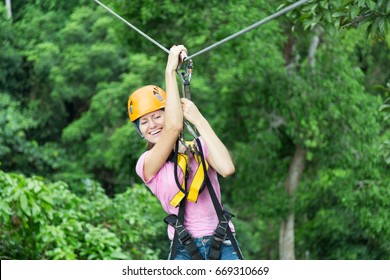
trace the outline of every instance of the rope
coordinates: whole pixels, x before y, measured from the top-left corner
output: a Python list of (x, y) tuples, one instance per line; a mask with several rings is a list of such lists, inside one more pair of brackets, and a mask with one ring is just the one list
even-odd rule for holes
[[(310, 0), (301, 0), (289, 6), (288, 6), (273, 14), (243, 29), (238, 32), (231, 35), (222, 40), (207, 47), (202, 50), (195, 53), (185, 58), (184, 61), (186, 61), (200, 54), (204, 53), (233, 39), (241, 35), (274, 19), (300, 6), (309, 1)], [(153, 39), (140, 30), (117, 14), (106, 6), (97, 0), (93, 0), (100, 5), (116, 17), (150, 41), (169, 54), (169, 50)]]
[(150, 41), (156, 45), (161, 49), (167, 53), (169, 54), (169, 50), (153, 39), (143, 32), (133, 25), (117, 14), (109, 8), (97, 0), (93, 0), (97, 3), (104, 8), (113, 15), (122, 21), (130, 27), (136, 31)]

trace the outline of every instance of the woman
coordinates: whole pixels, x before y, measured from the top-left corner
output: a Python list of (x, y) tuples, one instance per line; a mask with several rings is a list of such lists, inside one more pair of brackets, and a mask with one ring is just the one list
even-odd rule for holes
[[(178, 215), (179, 207), (172, 203), (173, 198), (178, 194), (178, 181), (182, 183), (186, 177), (189, 186), (199, 165), (192, 154), (188, 153), (189, 171), (185, 174), (178, 169), (176, 163), (169, 161), (183, 127), (184, 118), (196, 127), (200, 135), (198, 142), (201, 146), (204, 157), (209, 167), (207, 172), (210, 184), (213, 188), (219, 203), (221, 205), (220, 187), (218, 182), (217, 173), (224, 177), (231, 175), (235, 170), (232, 160), (227, 149), (215, 133), (193, 102), (185, 98), (180, 98), (176, 77), (176, 71), (181, 58), (188, 52), (183, 45), (171, 47), (168, 58), (165, 75), (166, 83), (166, 93), (160, 88), (156, 86), (147, 86), (134, 91), (129, 98), (128, 105), (130, 119), (144, 139), (148, 141), (148, 150), (139, 158), (136, 168), (137, 173), (154, 194), (158, 197), (165, 211), (170, 214)], [(211, 258), (210, 253), (210, 245), (212, 241), (214, 232), (219, 224), (219, 219), (217, 215), (208, 189), (205, 189), (198, 197), (196, 202), (185, 202), (184, 227), (193, 238), (194, 243), (198, 247), (195, 253), (206, 259)], [(230, 235), (230, 240), (223, 238), (220, 249), (217, 253), (217, 259), (239, 259), (240, 253), (236, 254), (238, 244), (235, 248), (231, 245), (236, 241), (234, 236)], [(172, 243), (170, 259), (190, 259), (194, 256), (188, 252), (187, 243), (180, 242), (172, 255)], [(168, 225), (168, 234), (170, 239), (174, 241), (175, 227)], [(182, 143), (178, 147), (179, 152), (185, 152), (186, 148)], [(229, 220), (229, 229), (234, 233), (234, 227)], [(175, 169), (177, 174), (175, 179)]]

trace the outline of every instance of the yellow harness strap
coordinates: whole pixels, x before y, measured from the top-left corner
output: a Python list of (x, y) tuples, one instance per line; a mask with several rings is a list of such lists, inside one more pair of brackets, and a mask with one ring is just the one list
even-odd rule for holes
[[(185, 182), (187, 165), (188, 157), (186, 154), (178, 154), (178, 164), (183, 173), (183, 181), (181, 185), (182, 189), (185, 190)], [(181, 190), (179, 190), (179, 191), (173, 198), (170, 202), (171, 205), (175, 207), (177, 207), (185, 196), (185, 193)]]
[[(188, 201), (196, 203), (198, 199), (199, 193), (202, 187), (204, 180), (204, 171), (202, 162), (200, 157), (198, 154), (194, 154), (194, 157), (198, 163), (198, 167), (190, 187), (189, 192), (187, 198)], [(181, 184), (182, 190), (181, 190), (179, 190), (170, 202), (171, 205), (175, 207), (179, 206), (179, 205), (182, 200), (187, 195), (182, 191), (185, 190), (185, 183), (186, 173), (188, 161), (188, 156), (185, 154), (178, 154), (178, 164), (183, 172), (184, 179), (182, 184)], [(206, 161), (206, 170), (208, 170), (208, 165)]]
[[(196, 159), (198, 163), (198, 167), (193, 180), (191, 184), (190, 190), (188, 195), (187, 200), (196, 203), (198, 199), (199, 193), (204, 181), (205, 176), (202, 162), (199, 155), (198, 157), (196, 154), (195, 159)], [(206, 161), (206, 170), (208, 170), (208, 165)]]

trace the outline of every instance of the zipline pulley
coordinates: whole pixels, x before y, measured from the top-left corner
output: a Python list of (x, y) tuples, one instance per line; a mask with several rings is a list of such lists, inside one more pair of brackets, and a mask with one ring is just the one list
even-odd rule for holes
[[(184, 53), (181, 53), (180, 58), (179, 64), (177, 69), (177, 73), (179, 76), (182, 82), (182, 93), (183, 97), (188, 99), (191, 100), (191, 96), (190, 85), (192, 77), (193, 64), (192, 59), (188, 59), (184, 55)], [(184, 124), (186, 127), (188, 131), (194, 138), (194, 139), (198, 137), (198, 135), (195, 128), (193, 128), (191, 124), (186, 120), (184, 120)], [(180, 140), (185, 147), (188, 148), (183, 138), (183, 137), (182, 133), (180, 136)]]

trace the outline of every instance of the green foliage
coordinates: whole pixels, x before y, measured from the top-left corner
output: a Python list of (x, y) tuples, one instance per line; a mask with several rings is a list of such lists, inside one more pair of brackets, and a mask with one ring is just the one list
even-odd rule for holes
[(20, 175), (0, 171), (0, 212), (1, 236), (0, 254), (2, 259), (154, 259), (159, 258), (159, 250), (154, 248), (164, 233), (160, 205), (148, 190), (142, 186), (135, 186), (111, 199), (106, 196), (100, 185), (90, 180), (84, 180), (84, 193), (80, 195), (71, 192), (67, 184), (59, 181), (52, 183), (45, 182), (43, 178), (37, 177), (27, 178)]
[(22, 90), (25, 85), (18, 81), (26, 79), (23, 69), (23, 58), (16, 46), (18, 41), (17, 36), (15, 36), (11, 23), (6, 17), (5, 7), (4, 9), (3, 3), (0, 3), (0, 40), (1, 44), (0, 61), (0, 92), (13, 92), (18, 93)]
[[(326, 29), (334, 34), (337, 30), (345, 28), (364, 26), (366, 30), (366, 34), (378, 37), (385, 38), (388, 34), (390, 22), (390, 5), (388, 1), (384, 0), (375, 1), (371, 0), (338, 0), (334, 1), (318, 0), (312, 0), (305, 4), (302, 8), (293, 12), (291, 17), (293, 20), (303, 22), (305, 29), (313, 28), (319, 24), (325, 27)], [(283, 3), (279, 8), (283, 7), (289, 3)], [(296, 1), (287, 1), (291, 3)]]
[(10, 170), (18, 170), (22, 171), (26, 174), (33, 174), (37, 172), (50, 172), (61, 167), (62, 163), (61, 157), (64, 151), (57, 144), (48, 142), (41, 145), (35, 140), (28, 139), (28, 134), (32, 129), (36, 128), (38, 124), (37, 120), (33, 119), (31, 111), (27, 109), (21, 109), (22, 105), (8, 94), (0, 93), (0, 161), (3, 169)]
[[(380, 148), (379, 152), (383, 159), (386, 165), (389, 166), (390, 164), (390, 98), (387, 98), (381, 106), (379, 110), (381, 113), (383, 117), (384, 127), (383, 132), (381, 137), (381, 141)], [(389, 89), (390, 88), (390, 84), (388, 84)]]
[(322, 170), (315, 181), (308, 182), (302, 186), (299, 196), (300, 203), (298, 207), (299, 216), (298, 229), (297, 244), (297, 251), (301, 258), (319, 259), (317, 258), (334, 259), (389, 259), (390, 216), (388, 211), (390, 194), (389, 189), (390, 179), (381, 180), (377, 178), (358, 180), (351, 170), (335, 169)]
[[(278, 259), (279, 224), (289, 211), (296, 211), (296, 255), (300, 258), (323, 259), (389, 259), (388, 215), (389, 157), (388, 91), (389, 73), (388, 1), (330, 1), (316, 0), (194, 59), (194, 69), (191, 87), (193, 99), (231, 152), (236, 164), (236, 176), (222, 180), (224, 202), (240, 215), (234, 220), (245, 257), (249, 259)], [(128, 120), (126, 101), (133, 90), (146, 84), (164, 85), (166, 54), (92, 1), (80, 0), (65, 1), (49, 0), (19, 1), (14, 0), (12, 22), (6, 18), (3, 1), (0, 5), (0, 159), (2, 170), (33, 176), (1, 173), (1, 254), (4, 258), (59, 259), (134, 259), (165, 258), (169, 245), (158, 242), (166, 238), (159, 205), (145, 188), (134, 184), (141, 181), (135, 173), (135, 163), (146, 146)], [(184, 43), (192, 54), (275, 12), (278, 4), (271, 1), (235, 1), (227, 3), (214, 1), (105, 1), (106, 5), (168, 48), (174, 44)], [(297, 143), (307, 151), (307, 163), (296, 196), (292, 200), (284, 190), (288, 168)], [(319, 40), (314, 63), (308, 59), (308, 51), (315, 34)], [(56, 182), (50, 184), (35, 174)], [(367, 39), (366, 30), (372, 35)]]

